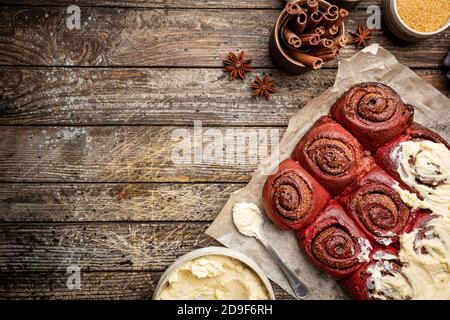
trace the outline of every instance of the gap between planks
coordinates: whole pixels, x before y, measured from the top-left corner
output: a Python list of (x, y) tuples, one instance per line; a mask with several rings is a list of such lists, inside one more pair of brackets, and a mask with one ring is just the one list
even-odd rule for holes
[[(176, 65), (191, 66), (222, 65), (218, 56), (230, 49), (245, 48), (259, 48), (250, 53), (254, 59), (254, 66), (274, 66), (268, 58), (267, 49), (271, 24), (267, 24), (268, 19), (275, 20), (278, 12), (272, 10), (254, 10), (243, 12), (239, 10), (195, 9), (198, 18), (195, 22), (181, 10), (170, 10), (132, 9), (128, 10), (91, 8), (85, 10), (93, 22), (87, 24), (83, 34), (84, 38), (80, 40), (78, 31), (69, 33), (57, 22), (63, 19), (64, 13), (52, 8), (47, 11), (36, 7), (27, 7), (21, 10), (6, 7), (0, 14), (5, 21), (0, 28), (4, 35), (2, 64), (17, 65), (59, 65), (63, 64), (74, 65), (141, 65), (145, 66)], [(441, 59), (447, 50), (444, 35), (437, 37), (433, 42), (429, 41), (416, 45), (415, 57), (409, 56), (405, 46), (384, 35), (381, 31), (376, 33), (374, 40), (404, 59), (411, 66), (439, 66), (433, 59)], [(355, 20), (349, 19), (347, 26), (352, 29), (366, 17), (354, 16)], [(342, 56), (353, 54), (355, 50), (347, 48)], [(85, 49), (81, 52), (73, 52), (72, 48), (81, 47)], [(13, 23), (18, 23), (13, 31), (9, 25)], [(199, 39), (201, 33), (207, 36)], [(36, 25), (33, 29), (28, 24)], [(186, 33), (191, 28), (194, 32)], [(45, 14), (49, 20), (45, 22)], [(174, 30), (174, 24), (179, 28)], [(61, 39), (65, 40), (61, 46)]]

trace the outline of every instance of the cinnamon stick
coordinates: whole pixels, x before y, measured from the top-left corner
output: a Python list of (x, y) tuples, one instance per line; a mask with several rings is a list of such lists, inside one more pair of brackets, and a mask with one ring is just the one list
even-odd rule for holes
[(315, 33), (308, 33), (304, 34), (301, 34), (299, 37), (304, 45), (309, 46), (315, 46), (319, 44), (320, 42), (320, 35)]
[(318, 35), (322, 37), (325, 33), (326, 31), (325, 27), (321, 26), (317, 27), (316, 27), (313, 32), (313, 33), (320, 34)]
[(324, 62), (337, 59), (340, 50), (335, 47), (332, 48), (323, 48), (316, 50), (312, 51), (311, 54), (315, 56), (320, 57)]
[(339, 32), (339, 27), (338, 27), (334, 25), (330, 27), (331, 28), (326, 29), (326, 31), (324, 35), (322, 36), (324, 37), (328, 37), (326, 38), (333, 37)]
[(319, 4), (318, 0), (308, 0), (307, 3), (307, 10), (310, 15), (318, 10), (319, 6)]
[(323, 18), (323, 13), (320, 11), (316, 11), (309, 15), (309, 16), (307, 20), (306, 29), (306, 30), (310, 30), (315, 28), (315, 27), (319, 25)]
[(338, 18), (336, 22), (335, 21), (335, 25), (339, 26), (344, 20), (348, 17), (349, 13), (346, 9), (339, 9), (338, 14)]
[(328, 14), (333, 16), (338, 14), (339, 9), (338, 6), (334, 5), (332, 5), (328, 7), (326, 13), (328, 13)]
[(319, 56), (331, 54), (335, 54), (337, 55), (339, 54), (339, 50), (338, 48), (333, 46), (332, 48), (324, 48), (324, 47), (316, 49), (311, 52), (311, 54), (315, 56)]
[(288, 14), (292, 16), (294, 16), (298, 15), (302, 12), (304, 12), (304, 11), (300, 6), (298, 3), (294, 2), (287, 2), (285, 6), (285, 9)]
[(330, 39), (321, 39), (318, 45), (320, 47), (328, 48), (332, 48), (334, 45), (334, 41)]
[(305, 31), (307, 23), (308, 17), (306, 13), (307, 12), (301, 11), (296, 17), (295, 16), (292, 24), (292, 28), (294, 32), (298, 35), (299, 35)]
[[(288, 2), (285, 7), (286, 13), (282, 23), (281, 32), (286, 52), (291, 58), (296, 60), (308, 67), (313, 69), (317, 69), (321, 68), (324, 62), (337, 59), (340, 49), (346, 45), (347, 37), (343, 34), (338, 35), (343, 21), (348, 17), (349, 13), (346, 9), (340, 9), (335, 5), (331, 5), (327, 8), (319, 7), (319, 0), (308, 0), (302, 2), (303, 8), (299, 4), (299, 2)], [(295, 50), (299, 48), (302, 50)]]
[(323, 64), (323, 59), (318, 57), (313, 56), (296, 51), (290, 50), (288, 50), (288, 52), (289, 56), (305, 65), (315, 70), (321, 68)]
[(320, 58), (325, 62), (332, 60), (336, 60), (338, 56), (339, 55), (332, 53), (328, 53), (330, 54), (325, 54), (318, 57)]
[(345, 35), (340, 35), (342, 36), (335, 37), (333, 40), (334, 46), (335, 46), (340, 49), (341, 48), (343, 48), (347, 43), (347, 39)]
[(322, 22), (323, 21), (322, 25), (326, 28), (330, 28), (331, 26), (338, 25), (336, 22), (338, 21), (339, 15), (338, 13), (334, 14), (331, 14), (327, 12), (323, 16)]
[(286, 26), (284, 29), (284, 37), (287, 43), (291, 45), (292, 47), (296, 48), (300, 48), (302, 41), (293, 31)]

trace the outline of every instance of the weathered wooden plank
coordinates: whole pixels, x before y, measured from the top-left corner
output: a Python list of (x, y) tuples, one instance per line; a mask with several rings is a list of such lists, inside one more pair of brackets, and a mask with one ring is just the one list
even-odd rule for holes
[[(0, 0), (0, 5), (22, 5), (45, 6), (67, 6), (75, 4), (81, 6), (85, 6), (100, 7), (104, 6), (113, 7), (160, 8), (179, 8), (183, 9), (188, 8), (231, 8), (235, 9), (240, 8), (263, 8), (282, 9), (282, 1), (278, 0), (205, 0), (201, 1), (195, 0), (125, 0), (118, 1), (112, 0), (104, 0), (100, 1), (92, 0), (18, 0), (14, 1), (8, 0)], [(381, 0), (364, 0), (356, 7), (361, 9), (373, 4), (381, 5)]]
[(56, 224), (29, 223), (25, 224), (0, 224), (0, 272), (48, 271), (52, 272), (57, 271), (66, 272), (68, 266), (76, 265), (85, 271), (122, 271), (141, 270), (162, 271), (179, 256), (198, 248), (219, 244), (204, 233), (209, 225), (202, 223), (124, 223)]
[[(68, 289), (67, 284), (68, 274), (60, 272), (52, 273), (42, 272), (10, 273), (0, 273), (0, 299), (109, 299), (138, 299), (142, 300), (151, 299), (155, 288), (162, 273), (158, 272), (138, 271), (140, 272), (85, 272), (81, 271), (81, 287), (78, 289)], [(291, 299), (293, 298), (273, 282), (272, 284), (277, 300)]]
[[(101, 299), (146, 299), (150, 298), (162, 272), (178, 257), (195, 249), (220, 244), (203, 233), (208, 225), (188, 223), (142, 224), (116, 223), (112, 224), (18, 224), (10, 225), (0, 223), (0, 299)], [(70, 265), (81, 268), (81, 290), (67, 289), (67, 269)], [(292, 298), (278, 286), (272, 282), (278, 300)]]
[(22, 184), (1, 183), (0, 188), (0, 222), (25, 221), (39, 222), (84, 221), (212, 221), (222, 209), (231, 193), (244, 186), (243, 184), (113, 184), (46, 184)]
[[(202, 120), (205, 124), (238, 125), (286, 125), (291, 115), (313, 98), (319, 95), (327, 88), (334, 84), (335, 70), (324, 70), (320, 73), (309, 73), (298, 76), (289, 75), (281, 71), (265, 69), (254, 71), (252, 75), (261, 75), (268, 73), (277, 81), (278, 93), (269, 101), (250, 97), (251, 90), (249, 86), (250, 81), (228, 81), (226, 73), (219, 69), (153, 69), (131, 68), (120, 69), (76, 68), (34, 68), (0, 67), (0, 124), (83, 124), (94, 125), (117, 124), (183, 124), (191, 125), (193, 120)], [(433, 80), (440, 81), (437, 73)]]
[[(65, 8), (11, 7), (0, 7), (0, 64), (11, 65), (26, 65), (141, 66), (175, 66), (216, 67), (221, 66), (224, 56), (228, 51), (245, 50), (254, 60), (254, 66), (262, 67), (273, 66), (268, 51), (268, 46), (270, 31), (279, 11), (275, 10), (217, 10), (211, 9), (191, 10), (141, 9), (105, 8), (83, 8), (81, 30), (68, 30), (65, 21)], [(386, 36), (382, 31), (377, 31), (373, 40), (390, 50), (403, 62), (412, 67), (438, 67), (448, 50), (448, 31), (431, 39), (415, 44), (405, 44)], [(366, 13), (358, 14), (354, 11), (348, 22), (348, 28), (353, 29), (367, 18)], [(348, 46), (342, 53), (341, 57), (347, 57), (357, 52), (353, 46)]]
[(151, 299), (155, 287), (161, 275), (160, 272), (87, 272), (81, 271), (81, 287), (78, 289), (70, 289), (67, 285), (67, 281), (70, 274), (60, 272), (56, 273), (39, 272), (13, 273), (0, 273), (0, 299)]
[[(210, 128), (174, 127), (109, 126), (105, 127), (3, 127), (0, 139), (0, 181), (67, 182), (71, 181), (86, 182), (247, 182), (258, 162), (266, 157), (272, 149), (271, 144), (277, 144), (284, 132), (284, 128)], [(215, 139), (217, 148), (213, 152), (211, 147)], [(197, 141), (203, 141), (202, 145)]]
[[(278, 93), (269, 101), (250, 97), (249, 81), (228, 81), (221, 69), (189, 69), (179, 68), (169, 69), (123, 68), (59, 68), (0, 67), (0, 124), (74, 125), (144, 124), (149, 125), (191, 125), (194, 120), (202, 120), (205, 125), (287, 125), (290, 117), (313, 98), (318, 96), (334, 83), (336, 71), (331, 69), (294, 76), (275, 69), (256, 69), (251, 76), (269, 73), (277, 82)], [(427, 70), (417, 69), (419, 75), (446, 94), (450, 95), (444, 70), (438, 69)]]

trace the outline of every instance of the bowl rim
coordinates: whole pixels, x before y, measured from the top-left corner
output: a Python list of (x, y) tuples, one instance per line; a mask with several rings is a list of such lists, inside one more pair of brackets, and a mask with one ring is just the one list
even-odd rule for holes
[[(284, 16), (286, 14), (286, 10), (284, 7), (283, 9), (279, 15), (275, 23), (273, 32), (275, 45), (283, 56), (286, 59), (291, 63), (292, 63), (300, 67), (309, 69), (309, 67), (308, 67), (302, 63), (292, 58), (288, 55), (287, 54), (283, 48), (280, 42), (279, 35), (280, 24), (281, 20)], [(332, 4), (325, 0), (319, 0), (319, 5), (322, 4), (326, 6), (331, 6)], [(344, 22), (342, 22), (340, 28), (340, 35), (345, 34), (345, 26)], [(305, 2), (308, 0), (295, 0), (291, 2)]]
[[(418, 31), (407, 25), (403, 20), (400, 15), (398, 11), (397, 2), (397, 0), (392, 0), (394, 1), (390, 2), (393, 6), (394, 12), (399, 21), (402, 26), (408, 30), (408, 31), (417, 35), (426, 36), (431, 36), (436, 35), (444, 31), (449, 27), (450, 27), (450, 18), (444, 26), (437, 30), (432, 32), (424, 32)], [(387, 1), (389, 5), (389, 0), (387, 0)]]
[(157, 284), (153, 293), (152, 300), (159, 300), (158, 298), (162, 290), (167, 283), (169, 276), (183, 264), (191, 260), (204, 256), (215, 255), (224, 256), (236, 259), (251, 269), (261, 280), (267, 291), (270, 300), (276, 300), (272, 285), (262, 269), (256, 262), (248, 256), (238, 251), (223, 247), (213, 246), (211, 247), (207, 247), (194, 250), (176, 259), (166, 270), (161, 276)]

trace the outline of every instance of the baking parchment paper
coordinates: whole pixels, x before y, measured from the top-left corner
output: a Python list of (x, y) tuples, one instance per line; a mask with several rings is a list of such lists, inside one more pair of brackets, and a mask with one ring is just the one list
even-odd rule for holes
[[(340, 61), (334, 86), (325, 91), (322, 95), (312, 100), (291, 118), (287, 130), (279, 144), (279, 157), (274, 154), (260, 163), (247, 186), (233, 193), (220, 213), (206, 233), (228, 247), (244, 253), (249, 256), (260, 265), (270, 279), (292, 295), (292, 291), (283, 274), (261, 244), (254, 239), (242, 236), (235, 227), (232, 220), (232, 209), (235, 203), (243, 201), (256, 203), (263, 213), (261, 196), (263, 186), (270, 168), (289, 157), (295, 146), (303, 135), (320, 116), (328, 113), (330, 108), (337, 98), (353, 85), (362, 82), (372, 81), (381, 82), (390, 86), (399, 93), (403, 101), (415, 107), (414, 120), (441, 134), (445, 139), (449, 140), (450, 115), (450, 100), (408, 68), (398, 62), (394, 56), (377, 44), (373, 44), (357, 53), (350, 58)], [(310, 288), (310, 299), (346, 299), (345, 295), (335, 280), (315, 268), (298, 246), (294, 232), (281, 231), (263, 215), (265, 219), (264, 234), (268, 240), (280, 256), (291, 269)]]

